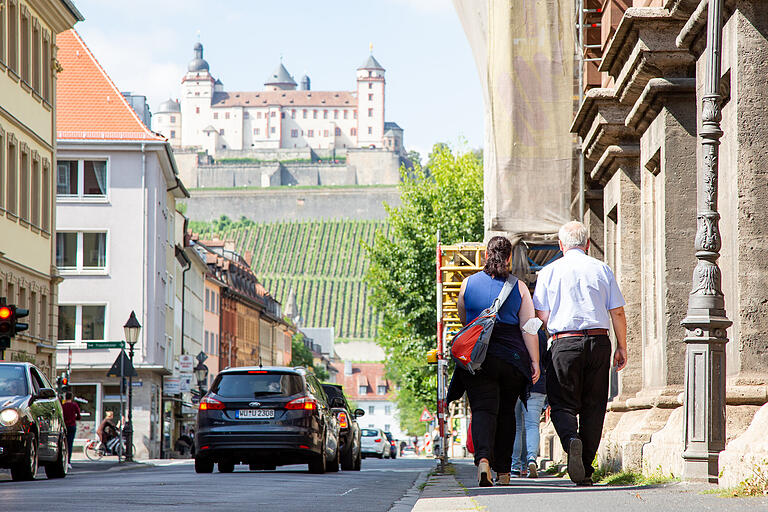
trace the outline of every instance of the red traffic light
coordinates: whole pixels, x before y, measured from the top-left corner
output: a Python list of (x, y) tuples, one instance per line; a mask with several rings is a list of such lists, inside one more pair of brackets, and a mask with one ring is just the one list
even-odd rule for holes
[(5, 319), (9, 318), (12, 314), (12, 309), (6, 306), (2, 306), (1, 308), (0, 306), (0, 319)]

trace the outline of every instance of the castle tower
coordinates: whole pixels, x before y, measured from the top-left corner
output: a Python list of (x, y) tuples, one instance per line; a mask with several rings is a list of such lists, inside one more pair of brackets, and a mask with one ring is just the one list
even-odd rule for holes
[(311, 88), (311, 83), (310, 78), (305, 73), (300, 80), (300, 85), (299, 89), (302, 90), (309, 91)]
[(382, 147), (384, 130), (385, 86), (384, 69), (371, 53), (368, 58), (357, 70), (357, 97), (358, 103), (357, 138), (359, 147)]
[(214, 91), (214, 80), (209, 71), (209, 64), (203, 57), (203, 45), (199, 41), (193, 46), (194, 57), (189, 63), (187, 72), (182, 80), (181, 115), (186, 121), (181, 125), (181, 139), (178, 145), (189, 146), (203, 146), (205, 135), (200, 127), (208, 125), (211, 116), (211, 107)]
[(270, 75), (264, 85), (266, 91), (289, 90), (296, 90), (297, 84), (282, 63), (281, 61), (278, 66)]
[(168, 99), (159, 105), (152, 119), (152, 127), (154, 131), (159, 133), (166, 137), (173, 147), (177, 148), (181, 146), (181, 106), (179, 102), (172, 99)]

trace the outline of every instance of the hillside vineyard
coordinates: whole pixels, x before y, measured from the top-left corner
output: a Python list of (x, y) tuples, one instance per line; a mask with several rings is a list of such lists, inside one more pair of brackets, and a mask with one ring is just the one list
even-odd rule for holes
[(251, 257), (251, 267), (270, 294), (285, 306), (291, 289), (293, 288), (303, 327), (334, 327), (337, 341), (358, 340), (372, 340), (376, 336), (379, 317), (369, 303), (368, 291), (364, 278), (369, 265), (362, 242), (371, 244), (377, 232), (389, 230), (386, 221), (321, 220), (314, 221), (259, 223), (218, 232), (208, 230), (200, 233), (201, 238), (210, 238), (214, 235), (223, 240), (234, 240), (237, 252)]

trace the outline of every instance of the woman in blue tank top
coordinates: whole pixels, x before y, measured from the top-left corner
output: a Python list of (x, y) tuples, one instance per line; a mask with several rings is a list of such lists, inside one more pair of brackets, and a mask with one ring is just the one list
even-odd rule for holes
[[(472, 438), (475, 450), (475, 463), (478, 467), (479, 486), (492, 486), (490, 469), (497, 471), (499, 484), (509, 486), (512, 454), (515, 435), (515, 407), (518, 397), (525, 402), (529, 387), (539, 379), (539, 348), (538, 337), (521, 331), (521, 326), (536, 315), (529, 290), (524, 283), (518, 281), (499, 311), (484, 361), (480, 370), (473, 375), (457, 367), (456, 372), (466, 390), (472, 412)], [(459, 315), (464, 325), (472, 321), (485, 309), (491, 306), (509, 276), (508, 267), (513, 247), (507, 238), (499, 236), (490, 239), (487, 246), (485, 270), (463, 280), (458, 300)]]

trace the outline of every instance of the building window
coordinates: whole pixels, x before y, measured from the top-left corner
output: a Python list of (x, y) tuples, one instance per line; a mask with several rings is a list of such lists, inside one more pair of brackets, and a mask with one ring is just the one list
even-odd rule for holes
[(32, 84), (34, 89), (39, 93), (41, 92), (41, 49), (40, 26), (39, 21), (34, 20), (32, 28), (32, 53), (31, 57), (32, 73)]
[(308, 113), (306, 109), (303, 109), (303, 118), (306, 119), (307, 117), (307, 113)]
[[(42, 176), (41, 180), (42, 186), (42, 200), (41, 227), (45, 232), (49, 231), (50, 227), (51, 194), (50, 177), (50, 163), (47, 159), (43, 161), (42, 172)], [(0, 171), (2, 170), (0, 165)]]
[(298, 137), (298, 129), (292, 129), (291, 132), (291, 137), (295, 138)]
[(261, 134), (260, 133), (260, 128), (255, 128), (254, 130), (254, 134), (257, 135)]
[(366, 395), (368, 391), (368, 389), (366, 385), (360, 385), (359, 388), (358, 394), (361, 395)]
[(196, 107), (195, 110), (196, 114), (199, 114), (200, 112), (200, 107)]
[(213, 119), (218, 119), (218, 112), (214, 112), (216, 113), (213, 113)]
[(176, 121), (176, 117), (172, 115), (170, 117), (170, 121), (171, 123), (175, 123)]
[(342, 135), (341, 128), (339, 127), (335, 127), (335, 136), (340, 136)]
[(368, 118), (373, 117), (373, 110), (374, 109), (370, 108), (368, 110)]
[(107, 193), (107, 160), (59, 160), (57, 164), (57, 196), (104, 197)]
[(270, 133), (274, 134), (276, 132), (276, 128), (273, 126), (271, 127), (270, 128)]
[(28, 83), (30, 82), (30, 20), (28, 10), (23, 6), (21, 10), (20, 34), (21, 42), (21, 52), (20, 61), (21, 76), (24, 81)]
[(369, 70), (368, 73), (368, 77), (372, 77), (372, 71)]
[(296, 118), (296, 111), (294, 108), (291, 112), (291, 118), (294, 119)]
[(262, 112), (257, 112), (256, 118), (259, 119), (263, 118), (262, 117)]
[(329, 130), (324, 130), (323, 132), (323, 136), (326, 137), (330, 136), (329, 135)]
[(176, 137), (176, 132), (175, 130), (171, 130), (170, 133), (170, 138), (172, 138), (172, 139)]
[(369, 82), (368, 85), (368, 89), (372, 89), (373, 88), (372, 83)]
[(59, 305), (59, 320), (58, 341), (81, 341), (104, 340), (105, 328), (105, 318), (106, 306), (102, 305)]
[(8, 64), (12, 71), (18, 72), (18, 42), (19, 38), (18, 29), (18, 6), (16, 0), (8, 0), (7, 4), (8, 20)]
[(230, 114), (231, 113), (227, 112), (225, 114), (225, 119), (230, 119)]
[(349, 111), (345, 110), (343, 112), (343, 117), (344, 119), (348, 119), (348, 112)]
[(210, 306), (210, 290), (206, 288), (205, 293), (205, 310), (207, 311), (211, 311)]
[(285, 112), (281, 112), (281, 119), (285, 119), (286, 115), (286, 113)]
[(353, 118), (356, 119), (357, 119), (357, 110), (354, 110), (353, 113)]
[(30, 216), (30, 221), (32, 225), (40, 227), (40, 199), (41, 195), (40, 176), (40, 163), (39, 158), (33, 156), (31, 169), (30, 204), (31, 209)]
[(368, 100), (371, 101), (373, 100), (373, 94), (371, 93), (372, 94), (368, 94)]
[(107, 237), (106, 232), (56, 232), (56, 263), (58, 268), (62, 270), (86, 271), (101, 270), (106, 269), (106, 258), (107, 254), (106, 247)]
[(249, 119), (249, 113), (248, 111), (244, 111), (243, 114), (243, 118), (245, 119)]
[(312, 137), (314, 137), (314, 130), (308, 130), (307, 132), (307, 136), (311, 138)]
[[(384, 407), (385, 411), (385, 415), (391, 415), (391, 406), (389, 405), (387, 405)], [(387, 430), (389, 430), (388, 428)]]
[(317, 110), (313, 110), (313, 119), (317, 119), (318, 117), (318, 112)]
[(384, 431), (386, 432), (390, 432), (391, 430), (391, 425), (389, 424), (385, 424), (384, 427)]
[(219, 130), (219, 135), (222, 136), (224, 135), (225, 131), (223, 128)]
[(377, 388), (377, 394), (378, 394), (382, 395), (387, 393), (387, 386), (385, 385), (378, 385)]
[(323, 112), (323, 119), (328, 119), (328, 112), (329, 111), (325, 110)]
[(375, 414), (375, 406), (369, 406), (368, 411), (368, 413), (372, 415)]
[(354, 127), (350, 129), (350, 134), (351, 136), (355, 136), (357, 135), (357, 131)]
[(209, 353), (209, 332), (206, 330), (204, 333), (204, 347), (203, 352), (207, 354)]
[(273, 111), (270, 113), (270, 117), (274, 118), (275, 116), (276, 118), (276, 113), (277, 112)]
[(334, 110), (334, 119), (338, 119), (338, 112), (339, 114), (338, 110)]
[[(50, 103), (51, 99), (51, 86), (53, 70), (51, 64), (51, 51), (50, 34), (47, 30), (43, 32), (42, 55), (43, 83), (43, 96), (44, 100)], [(2, 24), (2, 15), (0, 15), (0, 24)], [(0, 47), (0, 55), (2, 55), (2, 50)]]
[(22, 220), (29, 222), (29, 151), (23, 143), (20, 160), (19, 177), (20, 186), (19, 195), (19, 215)]
[(372, 135), (372, 127), (368, 127), (368, 134), (371, 135)]

